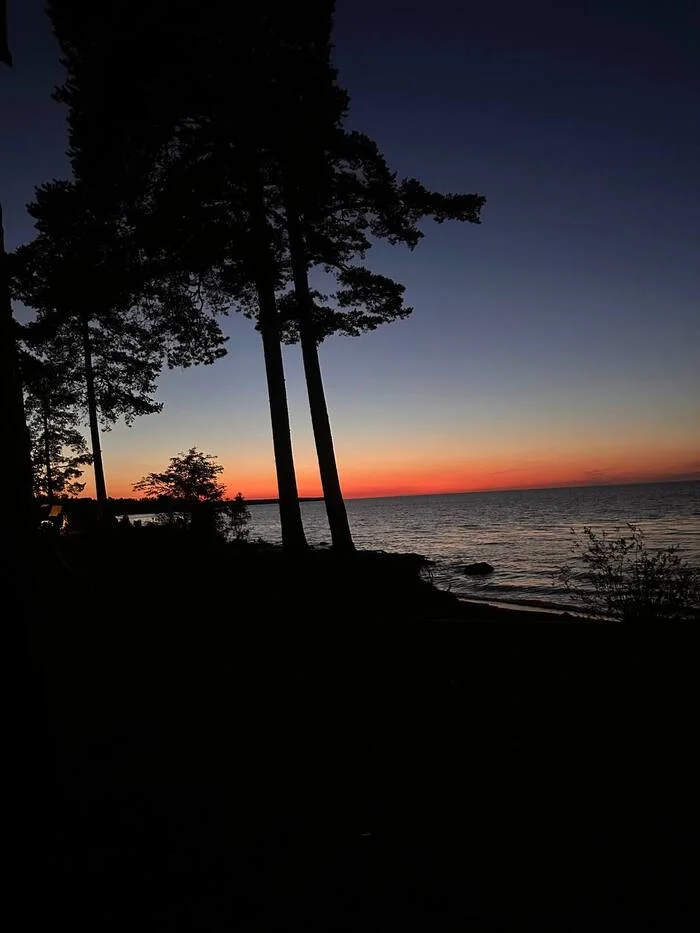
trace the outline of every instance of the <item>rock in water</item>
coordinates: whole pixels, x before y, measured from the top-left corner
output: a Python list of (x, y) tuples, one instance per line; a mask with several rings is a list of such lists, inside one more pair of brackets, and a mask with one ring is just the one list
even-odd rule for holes
[(469, 564), (464, 567), (464, 573), (468, 575), (486, 575), (494, 572), (494, 567), (486, 562), (477, 562), (475, 563)]

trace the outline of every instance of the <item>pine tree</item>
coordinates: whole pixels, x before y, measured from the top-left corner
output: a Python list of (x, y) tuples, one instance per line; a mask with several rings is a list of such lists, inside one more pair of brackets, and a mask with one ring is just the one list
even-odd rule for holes
[[(276, 302), (277, 266), (264, 194), (266, 185), (255, 128), (258, 109), (248, 92), (251, 60), (275, 52), (265, 42), (268, 8), (255, 6), (237, 9), (237, 48), (232, 55), (230, 34), (221, 27), (222, 4), (205, 0), (195, 8), (179, 9), (164, 0), (109, 2), (96, 6), (84, 0), (51, 0), (48, 9), (67, 64), (67, 77), (56, 96), (69, 106), (70, 154), (76, 177), (90, 189), (138, 213), (143, 247), (185, 270), (218, 270), (222, 296), (248, 307), (254, 294), (264, 352), (284, 545), (295, 550), (305, 546), (294, 467)], [(205, 184), (200, 192), (189, 184), (193, 176)], [(121, 66), (124, 57), (131, 63), (126, 74)], [(242, 243), (242, 256), (234, 251)]]
[[(129, 30), (132, 3), (122, 4), (107, 17), (111, 57), (129, 52), (137, 66), (96, 98), (114, 102), (99, 112), (121, 116), (120, 143), (104, 148), (113, 186), (138, 190), (153, 208), (153, 232), (162, 249), (189, 268), (199, 264), (211, 271), (230, 303), (256, 320), (263, 339), (284, 535), (287, 541), (303, 542), (279, 338), (301, 344), (319, 466), (334, 546), (348, 551), (353, 547), (341, 490), (318, 355), (318, 344), (332, 333), (358, 334), (410, 313), (403, 300), (404, 287), (360, 264), (376, 239), (414, 248), (421, 238), (420, 222), (427, 217), (477, 222), (484, 199), (478, 195), (443, 195), (430, 191), (415, 179), (398, 180), (371, 139), (344, 128), (350, 98), (339, 85), (331, 60), (332, 0), (312, 0), (301, 7), (266, 1), (239, 10), (237, 42), (233, 56), (230, 35), (219, 27), (220, 4), (205, 1), (183, 15), (170, 7), (162, 37), (157, 31), (162, 0), (151, 0), (135, 37)], [(60, 95), (70, 103), (73, 140), (84, 139), (89, 126), (92, 145), (73, 146), (74, 166), (87, 177), (100, 168), (86, 153), (97, 151), (86, 76), (104, 75), (103, 40), (88, 31), (79, 36), (64, 10), (86, 6), (81, 0), (53, 0), (54, 24), (64, 36), (64, 49), (75, 66)], [(310, 287), (310, 277), (318, 269), (331, 279), (331, 288), (323, 293)], [(141, 155), (125, 177), (125, 167), (135, 161), (119, 157), (126, 143)], [(145, 119), (144, 100), (159, 102), (153, 126)]]
[[(302, 21), (292, 16), (291, 23), (283, 19), (284, 53), (274, 61), (280, 73), (274, 82), (273, 113), (267, 124), (270, 133), (267, 147), (281, 202), (276, 212), (283, 215), (294, 291), (282, 301), (286, 340), (300, 339), (313, 428), (333, 546), (349, 551), (353, 546), (339, 479), (317, 347), (331, 333), (358, 334), (412, 313), (403, 303), (403, 286), (358, 264), (376, 239), (413, 248), (422, 236), (417, 223), (424, 217), (478, 222), (484, 198), (478, 195), (443, 195), (429, 191), (414, 178), (400, 182), (390, 170), (374, 142), (363, 134), (344, 129), (350, 98), (338, 84), (331, 57), (332, 2), (318, 4), (312, 16)], [(311, 289), (308, 277), (316, 266), (336, 280), (338, 288), (332, 301)]]
[(80, 359), (84, 406), (88, 417), (97, 500), (101, 517), (106, 517), (107, 491), (101, 448), (100, 429), (124, 418), (128, 424), (136, 417), (161, 411), (161, 404), (154, 400), (157, 378), (164, 363), (173, 366), (212, 361), (222, 354), (224, 339), (213, 317), (199, 307), (196, 290), (142, 259), (131, 231), (115, 225), (115, 217), (99, 215), (85, 189), (66, 182), (56, 182), (39, 187), (35, 201), (29, 208), (39, 232), (35, 240), (17, 250), (12, 258), (14, 296), (39, 313), (39, 324), (33, 339), (41, 339), (43, 355), (64, 363), (67, 380)]
[(46, 498), (50, 502), (63, 496), (75, 496), (83, 491), (85, 483), (80, 482), (85, 467), (91, 464), (92, 460), (82, 431), (80, 375), (69, 359), (35, 355), (39, 343), (31, 337), (35, 327), (30, 325), (24, 328), (25, 341), (33, 345), (34, 353), (24, 352), (21, 357), (22, 378), (25, 391), (25, 407), (32, 446), (32, 460), (35, 496)]

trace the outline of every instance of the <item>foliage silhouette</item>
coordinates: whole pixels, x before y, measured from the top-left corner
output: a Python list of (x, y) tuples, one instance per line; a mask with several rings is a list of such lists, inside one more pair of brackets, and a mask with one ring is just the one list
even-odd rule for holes
[[(68, 104), (72, 160), (77, 176), (98, 189), (106, 171), (118, 199), (148, 205), (142, 242), (189, 270), (207, 271), (210, 286), (230, 304), (256, 320), (263, 342), (283, 530), (288, 545), (303, 546), (280, 341), (300, 340), (319, 466), (333, 543), (338, 548), (353, 549), (342, 496), (318, 354), (318, 344), (331, 333), (359, 334), (410, 313), (403, 301), (403, 286), (358, 264), (377, 239), (414, 247), (423, 235), (417, 224), (426, 217), (477, 222), (484, 199), (478, 195), (439, 195), (413, 179), (398, 180), (371, 139), (344, 126), (350, 101), (330, 60), (334, 2), (317, 0), (298, 8), (267, 1), (239, 11), (241, 41), (233, 57), (216, 15), (222, 5), (206, 2), (185, 13), (169, 9), (163, 34), (161, 0), (147, 3), (137, 36), (131, 28), (132, 4), (108, 4), (107, 28), (81, 0), (53, 0), (50, 6), (54, 28), (65, 53), (69, 76), (57, 96)], [(112, 78), (109, 58), (125, 56), (136, 62), (128, 77)], [(308, 278), (316, 270), (337, 286), (326, 293), (312, 289)], [(156, 100), (159, 106), (152, 122), (145, 117)]]
[(222, 354), (224, 339), (214, 318), (200, 304), (200, 299), (187, 283), (164, 272), (158, 265), (143, 258), (133, 231), (115, 224), (113, 216), (99, 214), (86, 188), (66, 182), (54, 182), (36, 188), (36, 200), (28, 208), (35, 220), (38, 237), (13, 253), (11, 267), (14, 296), (38, 312), (38, 323), (29, 334), (46, 359), (62, 360), (68, 381), (72, 381), (78, 368), (83, 381), (83, 403), (88, 415), (98, 503), (105, 510), (107, 494), (100, 438), (100, 421), (107, 427), (122, 417), (128, 425), (136, 417), (161, 411), (161, 404), (154, 400), (157, 378), (164, 363), (170, 366), (212, 362)]
[[(88, 186), (124, 205), (143, 205), (138, 221), (140, 242), (147, 253), (156, 254), (173, 268), (203, 274), (216, 269), (220, 296), (245, 304), (255, 301), (263, 341), (283, 535), (288, 548), (305, 547), (295, 475), (275, 296), (278, 274), (270, 223), (266, 212), (264, 176), (257, 127), (265, 110), (267, 86), (254, 84), (263, 63), (273, 59), (281, 38), (271, 26), (279, 24), (275, 3), (237, 9), (239, 35), (246, 37), (232, 56), (228, 31), (220, 29), (221, 4), (206, 2), (186, 11), (159, 0), (144, 4), (109, 2), (97, 8), (80, 0), (54, 0), (48, 5), (54, 30), (64, 53), (68, 76), (56, 96), (69, 105), (70, 153), (75, 174)], [(133, 65), (126, 75), (121, 65), (126, 55)], [(292, 23), (302, 14), (297, 10), (285, 16)], [(140, 30), (132, 29), (135, 16)]]
[[(35, 522), (31, 444), (24, 406), (19, 357), (18, 329), (12, 312), (9, 259), (5, 251), (2, 205), (0, 203), (0, 408), (2, 412), (7, 444), (7, 469), (13, 492), (7, 503), (6, 523), (10, 534), (16, 545), (13, 549), (12, 560), (16, 560), (20, 569), (24, 567), (24, 553), (30, 542)], [(12, 579), (19, 579), (22, 575), (11, 572)]]
[[(293, 287), (281, 303), (286, 341), (300, 340), (320, 472), (333, 542), (337, 548), (353, 549), (340, 484), (317, 347), (332, 332), (356, 335), (412, 313), (403, 303), (403, 286), (358, 264), (375, 241), (382, 239), (414, 247), (422, 236), (416, 222), (427, 215), (439, 220), (456, 219), (477, 223), (484, 198), (478, 195), (442, 195), (429, 191), (414, 178), (400, 182), (387, 165), (375, 142), (363, 134), (344, 129), (350, 97), (337, 83), (337, 72), (330, 62), (333, 3), (327, 3), (324, 16), (317, 16), (310, 42), (308, 34), (279, 85), (281, 90), (268, 147), (278, 181)], [(339, 286), (331, 297), (310, 288), (309, 275), (316, 266)]]
[(156, 498), (160, 496), (170, 496), (174, 501), (191, 502), (220, 502), (223, 498), (226, 488), (216, 479), (223, 471), (223, 466), (215, 463), (216, 456), (199, 451), (195, 446), (186, 452), (182, 452), (170, 459), (169, 467), (159, 473), (150, 473), (132, 485), (135, 491), (144, 493), (146, 498)]
[(32, 459), (35, 496), (45, 496), (50, 503), (57, 497), (80, 495), (86, 483), (80, 482), (84, 468), (93, 462), (80, 426), (80, 378), (70, 378), (71, 372), (67, 359), (41, 358), (25, 352), (21, 358), (22, 377), (25, 389), (25, 408), (32, 446)]
[(242, 494), (238, 492), (232, 501), (223, 504), (222, 508), (217, 513), (217, 528), (220, 534), (228, 540), (240, 543), (248, 541), (250, 532), (249, 526), (251, 519), (250, 510)]
[(628, 524), (629, 533), (612, 537), (605, 531), (598, 531), (586, 525), (580, 533), (572, 528), (573, 542), (572, 547), (579, 569), (569, 564), (559, 569), (556, 578), (590, 615), (605, 619), (626, 622), (675, 621), (700, 615), (700, 571), (683, 560), (675, 546), (654, 550), (648, 546), (643, 531), (635, 524)]
[(218, 479), (223, 470), (215, 455), (204, 453), (193, 447), (170, 459), (169, 466), (161, 473), (150, 473), (134, 484), (133, 489), (144, 494), (147, 499), (168, 499), (172, 507), (171, 518), (165, 513), (161, 523), (180, 523), (183, 515), (188, 513), (191, 517), (191, 529), (201, 534), (215, 532), (242, 542), (247, 536), (247, 526), (250, 520), (250, 514), (242, 495), (238, 493), (233, 502), (224, 502), (225, 487)]
[(6, 0), (0, 0), (0, 62), (12, 67), (13, 62), (12, 55), (9, 46), (7, 26), (7, 17)]

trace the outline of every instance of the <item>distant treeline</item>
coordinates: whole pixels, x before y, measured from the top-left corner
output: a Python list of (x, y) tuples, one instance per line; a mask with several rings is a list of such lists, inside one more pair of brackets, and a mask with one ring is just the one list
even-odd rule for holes
[[(183, 504), (169, 497), (163, 497), (153, 500), (129, 498), (108, 498), (109, 511), (114, 515), (137, 515), (176, 511), (182, 511)], [(95, 499), (86, 497), (57, 500), (55, 504), (60, 504), (68, 511), (72, 513), (92, 512), (96, 509), (97, 503)], [(278, 504), (278, 498), (256, 499), (246, 500), (246, 505), (273, 505)], [(299, 499), (301, 501), (322, 501), (322, 497), (308, 497)], [(48, 504), (45, 499), (40, 505)]]

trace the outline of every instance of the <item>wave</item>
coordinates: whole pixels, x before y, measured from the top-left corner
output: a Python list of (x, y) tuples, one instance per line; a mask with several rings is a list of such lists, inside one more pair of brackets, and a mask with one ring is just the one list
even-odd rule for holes
[(501, 599), (491, 597), (469, 596), (457, 595), (460, 600), (466, 602), (478, 602), (494, 606), (502, 605), (511, 608), (519, 608), (528, 609), (532, 611), (539, 609), (546, 610), (550, 610), (557, 613), (567, 612), (576, 616), (586, 617), (584, 613), (579, 606), (573, 604), (525, 598), (525, 597), (517, 599), (505, 597)]

